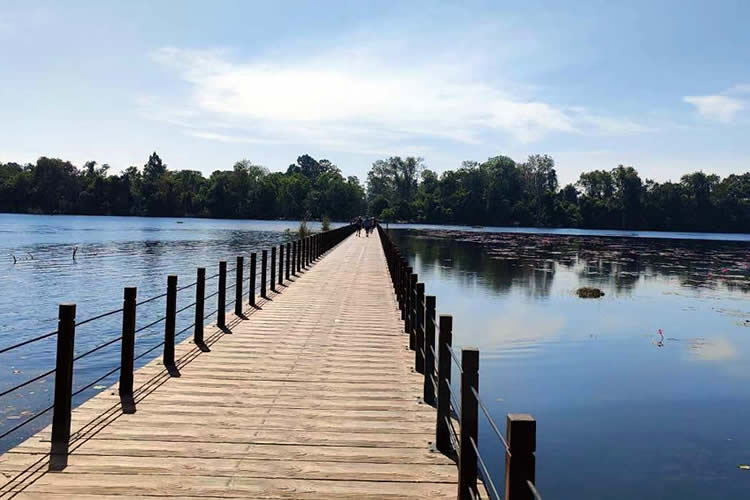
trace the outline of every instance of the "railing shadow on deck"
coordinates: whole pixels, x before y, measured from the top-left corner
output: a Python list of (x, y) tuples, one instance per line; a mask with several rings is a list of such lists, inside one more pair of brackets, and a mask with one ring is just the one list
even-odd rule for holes
[[(436, 408), (435, 449), (456, 461), (458, 468), (458, 500), (472, 500), (481, 498), (484, 494), (492, 500), (542, 500), (535, 484), (536, 421), (530, 414), (507, 414), (505, 437), (479, 394), (479, 349), (465, 346), (458, 354), (452, 347), (453, 319), (451, 315), (440, 315), (436, 322), (436, 297), (425, 295), (425, 287), (391, 238), (387, 231), (377, 225), (404, 327), (404, 332), (409, 335), (409, 348), (415, 352), (414, 370), (424, 376), (423, 389), (424, 402)], [(478, 433), (480, 409), (497, 440), (494, 444), (502, 447), (505, 455), (505, 471), (498, 474), (491, 473), (480, 452)], [(458, 399), (451, 384), (453, 364), (460, 375)], [(498, 487), (501, 474), (504, 480), (502, 492)], [(482, 481), (485, 492), (478, 486), (478, 480)]]
[[(234, 326), (258, 313), (263, 305), (282, 293), (277, 284), (285, 288), (284, 279), (293, 283), (312, 265), (355, 231), (354, 226), (348, 225), (328, 232), (315, 234), (280, 246), (278, 268), (273, 249), (270, 269), (266, 260), (267, 251), (263, 250), (260, 284), (256, 286), (256, 254), (252, 252), (247, 292), (243, 292), (244, 257), (238, 256), (234, 284), (226, 286), (227, 263), (221, 260), (218, 273), (206, 279), (205, 268), (198, 268), (196, 282), (177, 288), (177, 275), (168, 276), (166, 293), (137, 302), (135, 286), (124, 289), (123, 307), (76, 323), (76, 304), (60, 304), (57, 330), (0, 349), (0, 356), (49, 337), (57, 336), (56, 368), (1, 392), (0, 399), (48, 376), (55, 374), (54, 404), (1, 434), (1, 440), (53, 410), (50, 441), (50, 451), (46, 453), (27, 452), (40, 455), (39, 459), (7, 480), (0, 488), (0, 498), (14, 498), (46, 474), (64, 470), (68, 462), (68, 457), (89, 440), (123, 415), (137, 413), (137, 405), (202, 354), (210, 353), (210, 347), (226, 335), (231, 334)], [(120, 375), (118, 387), (119, 401), (72, 432), (72, 399), (119, 371)], [(121, 364), (75, 392), (71, 388), (75, 362), (117, 342), (121, 342)], [(76, 326), (81, 326), (122, 312), (122, 335), (75, 357), (73, 351)], [(152, 353), (162, 346), (163, 369), (145, 381), (137, 388), (133, 387), (134, 362)], [(166, 297), (166, 315), (140, 328), (136, 328), (136, 307)], [(134, 355), (136, 334), (162, 322), (165, 326), (163, 341), (138, 355)], [(193, 346), (175, 359), (175, 339), (193, 329)], [(194, 307), (195, 322), (175, 333), (176, 314)], [(196, 287), (195, 301), (177, 310), (177, 292)], [(235, 289), (234, 318), (227, 321), (226, 291)], [(218, 277), (218, 291), (205, 297), (205, 282)], [(204, 313), (206, 300), (217, 296), (217, 308), (209, 314)], [(214, 330), (210, 336), (204, 337), (205, 322), (215, 314), (218, 318), (210, 327)]]

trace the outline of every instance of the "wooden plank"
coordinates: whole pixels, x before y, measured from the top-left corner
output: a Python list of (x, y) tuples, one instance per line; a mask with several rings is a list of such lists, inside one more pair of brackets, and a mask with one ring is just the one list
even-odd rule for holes
[(0, 498), (107, 498), (116, 499), (165, 497), (193, 499), (224, 498), (366, 499), (455, 498), (457, 471), (451, 459), (430, 450), (434, 434), (435, 409), (420, 403), (423, 378), (413, 370), (413, 352), (409, 350), (377, 234), (371, 238), (350, 238), (267, 299), (256, 301), (260, 309), (245, 310), (246, 321), (227, 313), (228, 334), (207, 326), (204, 336), (211, 352), (202, 352), (188, 340), (175, 346), (180, 377), (171, 377), (157, 358), (134, 373), (136, 413), (122, 413), (116, 387), (105, 390), (72, 412), (73, 433), (67, 467), (61, 472), (47, 473), (49, 432), (47, 428), (0, 457), (0, 473), (6, 482), (0, 489)]

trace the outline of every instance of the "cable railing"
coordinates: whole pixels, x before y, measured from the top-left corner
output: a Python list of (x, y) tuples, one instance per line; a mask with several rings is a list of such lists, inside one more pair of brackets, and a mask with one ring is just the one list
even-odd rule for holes
[[(415, 352), (415, 371), (424, 375), (424, 402), (436, 408), (436, 424), (435, 449), (456, 460), (458, 467), (458, 500), (486, 498), (493, 500), (542, 500), (535, 484), (535, 465), (536, 421), (529, 414), (508, 414), (505, 435), (501, 431), (487, 405), (482, 399), (479, 387), (479, 349), (467, 347), (457, 350), (452, 347), (453, 319), (448, 315), (436, 316), (436, 297), (425, 295), (424, 287), (386, 231), (378, 227), (394, 291), (404, 325), (404, 330), (409, 336), (409, 348)], [(479, 422), (482, 414), (491, 431), (491, 440), (483, 446), (498, 446), (505, 457), (505, 470), (494, 473), (479, 445)], [(459, 392), (455, 390), (451, 380), (454, 370), (458, 377)]]
[[(278, 248), (278, 260), (275, 246), (271, 251), (271, 263), (267, 261), (267, 250), (262, 251), (262, 262), (258, 265), (256, 253), (251, 253), (248, 286), (244, 287), (244, 257), (237, 257), (237, 265), (228, 268), (226, 261), (219, 261), (219, 272), (206, 278), (205, 268), (198, 268), (196, 279), (178, 288), (176, 275), (168, 275), (166, 292), (137, 301), (137, 288), (129, 287), (124, 289), (123, 307), (79, 321), (75, 320), (76, 304), (60, 304), (58, 314), (58, 328), (53, 331), (0, 348), (0, 355), (10, 353), (30, 344), (53, 337), (57, 340), (56, 367), (12, 387), (0, 390), (0, 398), (10, 395), (51, 375), (55, 375), (54, 403), (8, 429), (1, 431), (0, 439), (4, 439), (52, 411), (52, 453), (66, 455), (70, 432), (72, 399), (93, 388), (119, 371), (119, 393), (123, 400), (133, 401), (133, 383), (134, 363), (162, 349), (165, 368), (175, 366), (175, 340), (192, 331), (194, 343), (198, 345), (204, 344), (204, 329), (206, 320), (215, 316), (215, 328), (226, 331), (228, 306), (234, 301), (234, 312), (241, 318), (244, 304), (255, 306), (257, 291), (262, 298), (268, 298), (268, 292), (279, 292), (277, 286), (298, 276), (321, 256), (342, 241), (354, 231), (353, 226), (344, 226), (334, 230), (309, 236), (282, 244)], [(121, 344), (121, 363), (75, 391), (73, 391), (74, 364), (117, 343)], [(122, 334), (75, 356), (74, 347), (76, 328), (113, 316), (121, 313)], [(156, 326), (164, 322), (164, 340), (135, 356), (136, 335)], [(165, 298), (165, 314), (136, 329), (137, 308)], [(193, 308), (195, 314), (194, 321), (176, 331), (177, 315)], [(178, 292), (195, 289), (192, 302), (177, 308)], [(209, 295), (205, 294), (206, 282), (218, 278), (217, 290)], [(205, 306), (208, 299), (216, 300), (216, 308), (205, 315)], [(235, 301), (228, 300), (226, 293), (235, 289)], [(234, 272), (234, 283), (227, 284), (228, 274)], [(148, 333), (137, 338), (151, 337)]]

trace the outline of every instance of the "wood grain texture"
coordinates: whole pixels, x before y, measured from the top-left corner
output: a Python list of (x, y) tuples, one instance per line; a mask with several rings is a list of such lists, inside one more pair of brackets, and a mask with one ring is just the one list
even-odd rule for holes
[(413, 356), (403, 329), (377, 232), (367, 238), (350, 237), (305, 271), (243, 313), (245, 320), (227, 312), (228, 333), (207, 326), (204, 339), (211, 352), (203, 352), (187, 340), (175, 348), (180, 377), (171, 377), (157, 359), (134, 373), (136, 413), (122, 412), (116, 386), (104, 391), (75, 410), (67, 468), (60, 472), (48, 472), (49, 427), (0, 457), (0, 499), (128, 499), (161, 497), (193, 499), (216, 498), (349, 499), (453, 499), (456, 495), (457, 466), (449, 459), (431, 451), (436, 411), (421, 403), (422, 377), (413, 370)]

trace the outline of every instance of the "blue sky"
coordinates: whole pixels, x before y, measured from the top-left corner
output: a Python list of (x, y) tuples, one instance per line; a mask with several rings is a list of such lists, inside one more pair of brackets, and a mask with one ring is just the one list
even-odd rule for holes
[(501, 153), (522, 161), (530, 153), (550, 153), (556, 160), (560, 182), (573, 182), (583, 170), (633, 164), (645, 178), (678, 180), (682, 173), (699, 169), (723, 175), (750, 170), (750, 29), (750, 1), (689, 2), (436, 2), (217, 2), (163, 1), (33, 2), (0, 0), (0, 161), (32, 161), (40, 155), (59, 156), (79, 164), (92, 159), (116, 169), (143, 164), (155, 149), (171, 168), (198, 169), (207, 174), (244, 158), (280, 171), (304, 152), (338, 163), (344, 173), (364, 179), (372, 161), (392, 155), (419, 155), (436, 171), (458, 167), (462, 160), (482, 160)]

